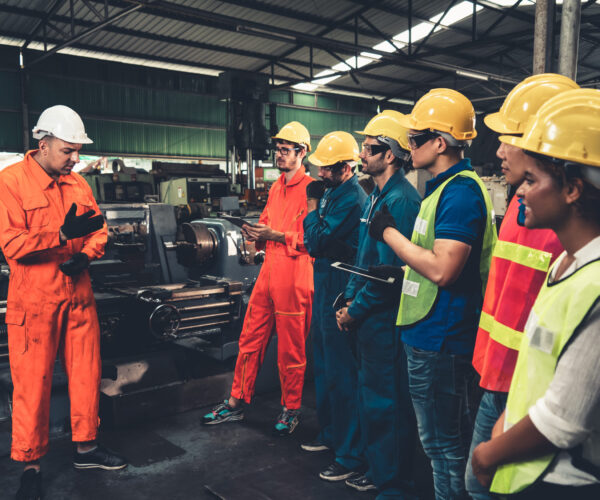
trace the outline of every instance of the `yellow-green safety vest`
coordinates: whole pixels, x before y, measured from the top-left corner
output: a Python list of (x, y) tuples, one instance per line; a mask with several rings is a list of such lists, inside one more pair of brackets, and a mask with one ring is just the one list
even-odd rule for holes
[[(497, 239), (497, 234), (495, 224), (495, 216), (491, 199), (485, 186), (477, 174), (471, 170), (464, 170), (451, 177), (438, 186), (428, 197), (424, 199), (414, 225), (411, 242), (425, 249), (432, 250), (435, 242), (435, 225), (436, 213), (443, 190), (452, 180), (459, 176), (473, 179), (479, 185), (486, 207), (486, 224), (484, 234), (479, 267), (482, 286), (482, 298), (485, 292), (493, 249)], [(439, 289), (438, 285), (421, 275), (407, 265), (403, 282), (401, 299), (397, 319), (397, 326), (410, 326), (426, 318), (436, 302)]]
[[(528, 414), (530, 409), (545, 393), (553, 378), (558, 360), (574, 333), (600, 298), (600, 259), (583, 266), (574, 273), (554, 283), (545, 283), (541, 289), (527, 321), (508, 397), (505, 416), (505, 431), (518, 422)], [(542, 477), (559, 451), (532, 460), (507, 464), (499, 467), (494, 477), (490, 490), (498, 494), (511, 494), (520, 492)]]

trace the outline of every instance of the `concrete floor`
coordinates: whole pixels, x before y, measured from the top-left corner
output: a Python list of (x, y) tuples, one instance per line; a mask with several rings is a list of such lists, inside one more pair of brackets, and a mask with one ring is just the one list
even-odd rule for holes
[[(357, 492), (339, 483), (328, 483), (318, 478), (318, 473), (330, 463), (332, 456), (329, 452), (307, 453), (300, 450), (300, 443), (313, 439), (318, 430), (314, 406), (314, 398), (311, 389), (307, 387), (301, 423), (291, 436), (284, 438), (273, 435), (272, 427), (280, 409), (277, 393), (258, 396), (252, 406), (246, 410), (246, 421), (205, 428), (198, 423), (206, 410), (196, 410), (143, 423), (133, 428), (105, 431), (101, 435), (101, 442), (130, 459), (130, 466), (121, 472), (91, 471), (76, 471), (71, 464), (71, 443), (65, 437), (52, 441), (50, 453), (42, 460), (45, 499), (60, 500), (212, 499), (224, 497), (228, 500), (263, 499), (301, 500), (310, 499), (373, 499), (375, 494)], [(21, 469), (20, 465), (3, 456), (0, 460), (0, 499), (14, 498)], [(423, 500), (432, 499), (431, 473), (422, 452), (417, 452), (415, 471), (417, 486)]]

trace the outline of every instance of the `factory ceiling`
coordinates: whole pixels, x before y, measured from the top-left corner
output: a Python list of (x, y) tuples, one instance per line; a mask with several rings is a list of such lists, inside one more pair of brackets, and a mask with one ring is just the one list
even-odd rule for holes
[[(23, 47), (23, 64), (26, 69), (57, 53), (99, 58), (212, 75), (231, 69), (265, 73), (270, 76), (273, 88), (352, 94), (408, 104), (433, 87), (450, 87), (462, 91), (472, 99), (480, 110), (495, 106), (514, 84), (531, 74), (535, 9), (534, 0), (320, 0), (145, 0), (0, 0), (0, 44)], [(582, 7), (577, 81), (592, 87), (600, 82), (600, 4), (583, 0)], [(554, 17), (553, 70), (556, 66), (561, 6), (558, 0)]]

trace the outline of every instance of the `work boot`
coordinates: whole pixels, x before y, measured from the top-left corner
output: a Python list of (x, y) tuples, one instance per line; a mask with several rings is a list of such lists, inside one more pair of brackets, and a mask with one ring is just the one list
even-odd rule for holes
[(377, 488), (365, 474), (361, 475), (358, 474), (345, 480), (345, 484), (350, 487), (358, 491), (363, 491), (361, 492), (372, 490), (376, 490)]
[(283, 436), (291, 434), (297, 426), (299, 422), (299, 417), (300, 411), (298, 410), (287, 409), (286, 407), (283, 407), (283, 412), (279, 415), (277, 423), (275, 425), (275, 430), (278, 435)]
[(95, 448), (89, 451), (81, 453), (75, 449), (73, 457), (73, 464), (76, 469), (92, 469), (115, 470), (120, 470), (128, 466), (126, 459), (99, 445), (98, 444)]
[(308, 452), (318, 452), (322, 451), (329, 450), (329, 447), (324, 444), (317, 438), (310, 442), (304, 443), (301, 444), (301, 449)]
[(42, 493), (42, 476), (41, 471), (37, 471), (36, 469), (31, 468), (24, 471), (20, 479), (20, 486), (16, 496), (16, 500), (40, 500)]
[(203, 416), (202, 421), (202, 425), (214, 425), (226, 422), (230, 422), (243, 420), (244, 416), (242, 405), (236, 408), (230, 406), (227, 399), (213, 408), (210, 413)]
[(319, 477), (324, 480), (334, 482), (341, 481), (349, 478), (357, 474), (353, 470), (348, 469), (341, 464), (335, 461), (319, 474)]

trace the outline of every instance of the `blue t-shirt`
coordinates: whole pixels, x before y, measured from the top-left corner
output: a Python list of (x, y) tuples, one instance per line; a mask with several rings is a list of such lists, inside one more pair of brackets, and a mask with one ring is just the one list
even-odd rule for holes
[[(465, 177), (457, 177), (444, 187), (436, 212), (435, 225), (435, 239), (447, 239), (460, 241), (472, 247), (467, 261), (459, 277), (452, 285), (439, 288), (438, 298), (429, 315), (423, 320), (413, 326), (402, 329), (402, 339), (404, 343), (424, 350), (445, 352), (453, 354), (471, 354), (473, 350), (483, 298), (479, 264), (487, 214), (486, 207), (481, 190), (475, 180)], [(464, 170), (472, 170), (470, 159), (463, 159), (448, 170), (426, 182), (425, 199), (439, 186), (450, 177)]]

